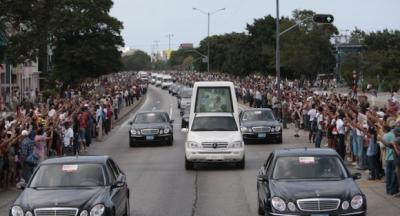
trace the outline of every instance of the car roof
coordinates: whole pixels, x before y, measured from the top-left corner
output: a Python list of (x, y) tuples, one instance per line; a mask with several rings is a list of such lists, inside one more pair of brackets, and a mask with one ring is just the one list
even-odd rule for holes
[(220, 112), (208, 112), (204, 113), (196, 113), (195, 117), (233, 117), (232, 113)]
[(335, 150), (328, 148), (290, 148), (286, 149), (280, 149), (274, 150), (274, 155), (277, 156), (306, 156), (315, 155), (334, 156), (338, 156), (337, 152)]
[(151, 111), (138, 111), (137, 114), (141, 114), (154, 113), (167, 113), (167, 112), (159, 110), (155, 110)]
[(106, 163), (107, 160), (111, 158), (107, 155), (93, 155), (91, 156), (73, 156), (57, 157), (45, 160), (41, 164), (55, 164), (74, 163)]
[(262, 110), (273, 111), (269, 108), (247, 108), (249, 109), (244, 109), (243, 112), (248, 111), (264, 111)]

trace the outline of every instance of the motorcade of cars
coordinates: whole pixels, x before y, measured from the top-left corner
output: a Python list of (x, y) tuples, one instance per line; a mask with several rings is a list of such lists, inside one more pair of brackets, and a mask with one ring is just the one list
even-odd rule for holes
[(185, 108), (181, 109), (180, 113), (181, 119), (182, 117), (181, 122), (181, 128), (188, 128), (189, 121), (190, 111), (190, 106), (186, 106)]
[(129, 144), (131, 148), (140, 144), (155, 144), (155, 143), (171, 145), (173, 144), (173, 120), (171, 120), (168, 113), (163, 111), (141, 111), (136, 114), (132, 121), (129, 122), (131, 126), (129, 133)]
[(180, 99), (177, 101), (179, 101), (178, 108), (183, 109), (191, 104), (191, 100), (193, 89), (191, 88), (183, 88), (181, 91), (180, 95)]
[(277, 120), (274, 115), (272, 110), (268, 108), (253, 108), (251, 109), (246, 109), (240, 112), (239, 117), (241, 130), (244, 142), (247, 143), (253, 141), (260, 141), (265, 142), (270, 141), (274, 141), (277, 143), (282, 143), (282, 123)]
[(194, 83), (191, 107), (189, 117), (189, 124), (188, 129), (182, 129), (183, 132), (187, 132), (187, 136), (185, 144), (185, 168), (189, 170), (194, 168), (195, 163), (213, 163), (215, 162), (232, 163), (242, 170), (245, 166), (245, 149), (239, 125), (237, 101), (232, 82), (214, 81), (204, 81)]
[(157, 87), (161, 87), (162, 82), (163, 78), (164, 75), (162, 74), (157, 74), (156, 76), (156, 80), (155, 84)]
[(12, 205), (9, 211), (10, 216), (89, 216), (121, 216), (130, 214), (130, 207), (129, 203), (130, 191), (127, 183), (126, 176), (113, 159), (108, 156), (68, 156), (66, 157), (54, 158), (46, 160), (39, 164), (28, 183), (22, 186), (24, 189)]
[(350, 174), (341, 158), (334, 150), (327, 148), (302, 148), (298, 149), (285, 149), (273, 151), (258, 172), (257, 181), (258, 203), (258, 213), (261, 215), (299, 215), (304, 216), (357, 215), (362, 216), (366, 215), (367, 207), (367, 202), (366, 197), (359, 188), (355, 180), (361, 178), (361, 173)]
[(168, 75), (164, 75), (162, 78), (161, 88), (164, 89), (168, 89), (173, 83), (172, 76)]

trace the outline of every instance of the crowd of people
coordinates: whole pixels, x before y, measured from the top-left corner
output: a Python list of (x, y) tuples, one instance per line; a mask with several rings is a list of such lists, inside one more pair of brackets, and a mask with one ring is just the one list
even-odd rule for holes
[[(299, 130), (304, 130), (310, 143), (317, 148), (326, 147), (335, 149), (344, 160), (350, 162), (356, 169), (369, 171), (369, 180), (378, 180), (385, 177), (386, 193), (400, 198), (400, 103), (397, 97), (398, 93), (393, 92), (385, 104), (376, 104), (377, 94), (372, 85), (368, 85), (365, 94), (350, 89), (348, 94), (341, 94), (337, 92), (323, 93), (315, 91), (309, 81), (303, 82), (299, 80), (283, 80), (280, 86), (282, 94), (281, 100), (278, 96), (278, 88), (274, 77), (267, 77), (259, 75), (240, 77), (227, 74), (211, 73), (188, 73), (176, 72), (175, 76), (179, 82), (191, 86), (195, 81), (210, 80), (221, 80), (235, 82), (237, 99), (251, 107), (262, 108), (271, 108), (278, 119), (282, 121), (283, 128), (288, 128), (288, 123), (293, 123), (295, 130), (295, 137), (300, 137)], [(332, 83), (332, 80), (317, 83)]]
[(110, 132), (114, 121), (118, 120), (120, 111), (125, 107), (130, 106), (144, 94), (146, 93), (147, 85), (139, 80), (130, 72), (123, 72), (85, 81), (73, 88), (68, 86), (61, 89), (58, 95), (50, 96), (42, 101), (25, 98), (18, 105), (15, 112), (0, 121), (0, 187), (6, 188), (14, 186), (19, 182), (24, 182), (28, 180), (37, 164), (49, 157), (80, 154), (88, 150), (94, 138), (102, 136)]

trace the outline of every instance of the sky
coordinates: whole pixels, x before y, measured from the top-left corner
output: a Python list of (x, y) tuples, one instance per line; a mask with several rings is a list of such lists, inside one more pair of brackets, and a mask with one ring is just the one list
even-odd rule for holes
[[(124, 26), (122, 33), (126, 47), (143, 50), (150, 53), (156, 50), (155, 41), (158, 41), (158, 50), (166, 50), (169, 46), (168, 34), (172, 34), (171, 43), (171, 49), (177, 49), (181, 43), (193, 43), (196, 47), (207, 35), (207, 15), (191, 9), (195, 7), (207, 12), (212, 12), (222, 8), (227, 8), (210, 16), (210, 35), (222, 34), (234, 32), (244, 32), (247, 24), (253, 23), (254, 19), (261, 18), (270, 14), (275, 17), (276, 13), (276, 0), (114, 0), (114, 5), (110, 14), (123, 22)], [(400, 0), (280, 0), (280, 16), (291, 16), (294, 9), (305, 9), (312, 10), (318, 13), (332, 14), (335, 18), (334, 23), (342, 33), (357, 27), (368, 32), (386, 29), (400, 30)]]

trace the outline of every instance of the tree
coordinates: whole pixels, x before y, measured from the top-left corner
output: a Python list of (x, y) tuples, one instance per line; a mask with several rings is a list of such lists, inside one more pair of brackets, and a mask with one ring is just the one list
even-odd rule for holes
[[(118, 47), (123, 46), (123, 42), (120, 32), (122, 28), (122, 23), (108, 14), (113, 4), (112, 0), (64, 0), (54, 1), (32, 0), (1, 0), (0, 14), (5, 14), (3, 20), (11, 25), (13, 31), (10, 37), (6, 53), (13, 65), (29, 61), (36, 61), (39, 59), (39, 68), (47, 77), (61, 79), (69, 83), (76, 83), (81, 79), (88, 77), (95, 77), (99, 75), (116, 71), (122, 67)], [(54, 73), (50, 75), (46, 73), (48, 64), (47, 59), (49, 48), (53, 50), (53, 61)]]
[(124, 66), (124, 70), (134, 71), (145, 70), (151, 69), (151, 57), (146, 53), (140, 50), (136, 51), (131, 55), (126, 56), (122, 57), (122, 61)]

